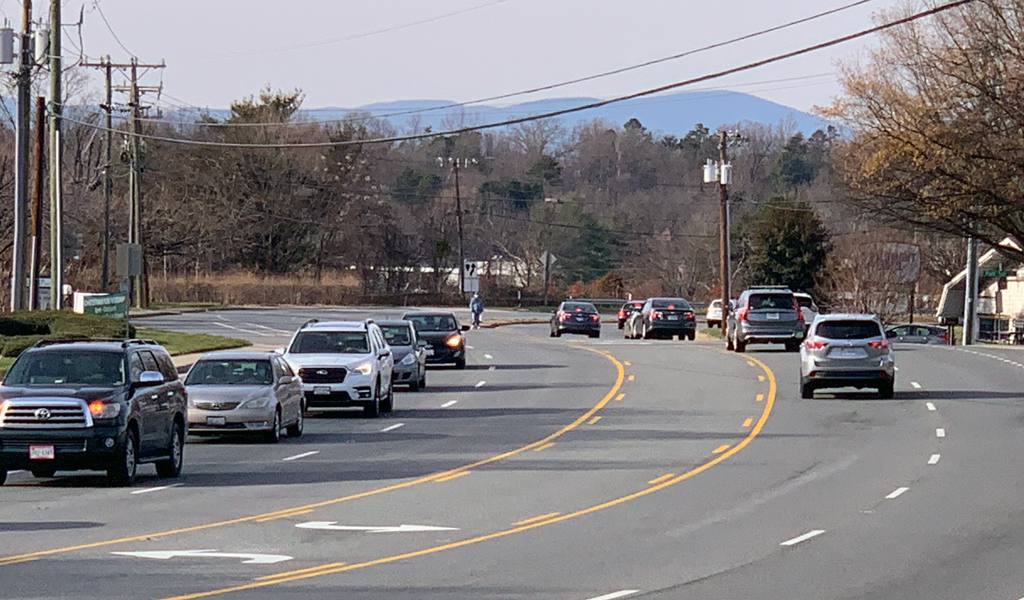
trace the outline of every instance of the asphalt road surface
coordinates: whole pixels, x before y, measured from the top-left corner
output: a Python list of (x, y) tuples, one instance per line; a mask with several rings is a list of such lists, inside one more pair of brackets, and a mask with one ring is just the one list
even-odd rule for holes
[[(754, 345), (747, 354), (726, 353), (721, 342), (626, 341), (611, 324), (598, 340), (569, 336), (551, 340), (542, 324), (468, 332), (470, 365), (466, 370), (432, 369), (426, 392), (398, 392), (395, 413), (377, 420), (351, 415), (311, 417), (303, 438), (269, 446), (249, 441), (189, 440), (183, 477), (170, 484), (146, 468), (134, 489), (107, 489), (100, 474), (61, 474), (47, 481), (16, 473), (0, 491), (0, 598), (212, 598), (389, 600), (456, 599), (899, 599), (1016, 600), (1024, 596), (1024, 351), (1008, 348), (898, 347), (897, 398), (883, 402), (872, 392), (821, 393), (813, 400), (799, 400), (797, 355)], [(266, 347), (282, 346), (301, 321), (330, 311), (260, 310), (147, 318), (146, 326), (244, 336)], [(332, 311), (336, 315), (363, 316), (359, 311)]]

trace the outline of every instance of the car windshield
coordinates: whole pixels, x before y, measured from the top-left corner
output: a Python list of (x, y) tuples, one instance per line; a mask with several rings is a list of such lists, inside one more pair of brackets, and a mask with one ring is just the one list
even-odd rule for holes
[(793, 300), (793, 296), (789, 294), (751, 294), (749, 301), (749, 308), (752, 310), (767, 309), (782, 310), (792, 310), (794, 307)]
[(412, 344), (412, 338), (409, 326), (405, 325), (381, 325), (385, 339), (390, 346), (408, 346)]
[(829, 339), (840, 340), (856, 340), (872, 338), (881, 336), (881, 330), (878, 324), (873, 321), (861, 320), (838, 320), (834, 321), (823, 321), (818, 324), (815, 333), (817, 336)]
[(575, 312), (591, 314), (595, 314), (598, 312), (595, 306), (589, 303), (575, 302), (567, 302), (562, 304), (562, 310), (565, 312)]
[(451, 315), (410, 315), (405, 318), (413, 323), (417, 331), (436, 332), (445, 332), (458, 330), (458, 325), (456, 319)]
[(226, 360), (208, 359), (197, 362), (191, 370), (185, 382), (186, 386), (199, 385), (269, 385), (273, 383), (272, 367), (269, 360)]
[(357, 331), (304, 331), (297, 335), (288, 352), (295, 354), (364, 354), (369, 352), (369, 345), (366, 333)]
[(112, 387), (123, 385), (125, 381), (125, 364), (123, 354), (119, 352), (99, 351), (57, 351), (51, 350), (42, 352), (25, 352), (13, 365), (4, 381), (4, 385), (13, 386), (56, 385), (81, 385), (101, 387)]
[(679, 298), (665, 298), (663, 299), (659, 299), (652, 301), (652, 308), (672, 310), (690, 310), (690, 305), (686, 300)]

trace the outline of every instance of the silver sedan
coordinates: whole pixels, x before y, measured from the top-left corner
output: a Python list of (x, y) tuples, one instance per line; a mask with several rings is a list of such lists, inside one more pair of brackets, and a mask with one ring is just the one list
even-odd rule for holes
[(185, 383), (188, 399), (189, 435), (256, 434), (269, 443), (279, 442), (282, 429), (286, 429), (289, 436), (297, 437), (302, 435), (304, 423), (304, 403), (301, 381), (279, 354), (269, 352), (223, 351), (203, 355), (189, 370)]

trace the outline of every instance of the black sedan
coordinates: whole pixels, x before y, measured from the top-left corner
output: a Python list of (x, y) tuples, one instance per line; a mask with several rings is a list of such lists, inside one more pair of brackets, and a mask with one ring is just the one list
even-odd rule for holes
[(688, 302), (681, 298), (651, 298), (646, 301), (638, 317), (639, 323), (639, 337), (646, 339), (659, 338), (670, 338), (678, 334), (680, 340), (684, 339), (695, 340), (696, 322), (694, 311)]
[(582, 334), (587, 335), (592, 338), (599, 338), (601, 329), (600, 316), (595, 306), (591, 303), (574, 301), (566, 301), (561, 304), (550, 320), (550, 337), (560, 337), (563, 333)]
[(447, 312), (417, 312), (404, 314), (402, 319), (412, 322), (418, 336), (429, 344), (426, 360), (427, 364), (452, 364), (458, 369), (464, 369), (466, 365), (466, 342), (462, 332), (469, 330), (469, 325), (461, 326), (453, 313)]

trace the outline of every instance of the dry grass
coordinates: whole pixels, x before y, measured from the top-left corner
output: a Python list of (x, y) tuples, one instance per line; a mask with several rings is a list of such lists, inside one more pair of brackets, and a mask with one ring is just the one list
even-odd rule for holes
[(163, 276), (157, 273), (150, 279), (150, 291), (151, 301), (162, 304), (167, 303), (259, 304), (266, 305), (293, 304), (301, 305), (346, 303), (361, 296), (358, 278), (351, 273), (337, 272), (325, 273), (318, 282), (313, 276), (289, 275), (263, 275), (247, 272), (229, 272), (198, 276)]

